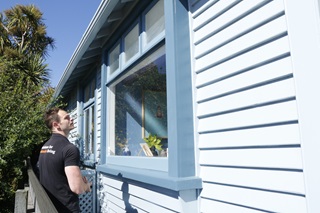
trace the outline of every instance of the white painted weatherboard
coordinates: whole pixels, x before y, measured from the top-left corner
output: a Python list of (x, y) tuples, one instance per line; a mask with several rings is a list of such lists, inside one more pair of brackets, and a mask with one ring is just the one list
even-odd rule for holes
[(198, 134), (197, 146), (199, 150), (199, 174), (203, 181), (203, 188), (200, 194), (200, 212), (257, 212), (261, 211), (282, 212), (306, 212), (306, 202), (298, 120), (296, 97), (290, 52), (289, 38), (283, 0), (265, 1), (205, 1), (199, 0), (191, 7), (192, 17), (195, 85), (197, 130)]

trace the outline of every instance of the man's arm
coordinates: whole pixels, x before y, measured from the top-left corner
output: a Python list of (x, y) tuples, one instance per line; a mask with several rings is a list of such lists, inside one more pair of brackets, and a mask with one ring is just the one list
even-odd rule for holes
[(80, 194), (91, 191), (91, 187), (92, 183), (90, 182), (91, 183), (86, 182), (84, 177), (82, 175), (79, 167), (77, 166), (66, 166), (65, 168), (65, 172), (67, 177), (69, 186), (72, 192), (77, 193), (75, 194)]

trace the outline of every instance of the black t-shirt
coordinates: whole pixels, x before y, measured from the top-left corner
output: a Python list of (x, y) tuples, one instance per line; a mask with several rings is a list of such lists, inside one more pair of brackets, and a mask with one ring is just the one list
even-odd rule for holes
[(78, 149), (74, 144), (70, 143), (68, 139), (62, 135), (58, 134), (52, 134), (51, 138), (44, 144), (40, 152), (39, 160), (39, 164), (40, 182), (43, 186), (47, 192), (52, 201), (59, 213), (62, 212), (80, 212), (79, 205), (79, 200), (78, 195), (72, 192), (69, 186), (67, 178), (65, 172), (64, 168), (67, 166), (79, 166), (80, 158), (80, 154)]

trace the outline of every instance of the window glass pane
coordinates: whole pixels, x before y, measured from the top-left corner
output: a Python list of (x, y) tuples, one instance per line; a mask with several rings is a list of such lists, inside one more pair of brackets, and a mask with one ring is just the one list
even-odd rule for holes
[(89, 109), (87, 109), (84, 114), (85, 118), (84, 117), (85, 123), (85, 131), (84, 129), (85, 135), (84, 137), (85, 141), (85, 153), (89, 153), (90, 141), (90, 116)]
[(163, 32), (165, 28), (164, 13), (164, 1), (162, 0), (158, 1), (155, 6), (146, 14), (145, 19), (146, 40), (146, 43), (148, 43), (158, 35), (162, 32)]
[(94, 109), (94, 105), (92, 105), (85, 109), (84, 114), (84, 151), (85, 157), (84, 155), (85, 160), (93, 160), (94, 146), (94, 116), (95, 118)]
[(96, 87), (95, 83), (95, 79), (93, 79), (85, 86), (84, 91), (84, 102), (86, 102), (90, 99), (94, 97), (95, 87)]
[(139, 28), (138, 23), (127, 35), (124, 40), (125, 50), (125, 62), (126, 62), (132, 58), (133, 56), (139, 52)]
[(95, 89), (96, 85), (95, 79), (94, 78), (91, 82), (91, 89), (90, 94), (90, 98), (93, 98), (95, 94), (93, 93), (95, 93)]
[(95, 131), (94, 120), (95, 114), (94, 105), (92, 105), (91, 110), (91, 120), (90, 135), (91, 135), (90, 140), (91, 145), (90, 150), (91, 148), (91, 153), (94, 153), (94, 141), (95, 133), (94, 135)]
[(116, 71), (119, 67), (119, 60), (120, 50), (120, 46), (119, 44), (110, 52), (109, 57), (109, 65), (110, 73), (109, 73), (110, 75)]
[(89, 84), (85, 86), (84, 93), (84, 102), (87, 102), (89, 100), (90, 96), (90, 84)]
[[(116, 147), (110, 152), (116, 155), (149, 156), (166, 156), (167, 140), (167, 119), (166, 88), (166, 67), (164, 45), (162, 47), (149, 56), (138, 64), (129, 72), (115, 83), (112, 88), (115, 96), (114, 135), (115, 135), (111, 142), (116, 144), (109, 147)], [(148, 148), (144, 138), (150, 135), (153, 136), (157, 135), (157, 141), (159, 146), (155, 146), (160, 150), (155, 150), (151, 147)]]

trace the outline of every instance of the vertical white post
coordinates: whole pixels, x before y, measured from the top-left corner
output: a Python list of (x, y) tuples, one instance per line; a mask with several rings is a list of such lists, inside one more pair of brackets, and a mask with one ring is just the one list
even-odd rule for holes
[(183, 190), (179, 192), (179, 199), (181, 206), (181, 212), (199, 212), (198, 209), (197, 201), (196, 190), (192, 189), (193, 190)]
[(320, 88), (320, 31), (319, 8), (319, 0), (297, 1), (285, 0), (285, 9), (288, 26), (288, 33), (290, 44), (293, 68), (293, 72), (296, 86), (296, 93), (298, 108), (299, 124), (300, 130), (303, 161), (303, 167), (305, 179), (306, 195), (308, 212), (320, 212), (319, 196), (320, 188), (320, 168), (319, 164), (320, 160), (320, 109), (320, 98), (319, 94)]

